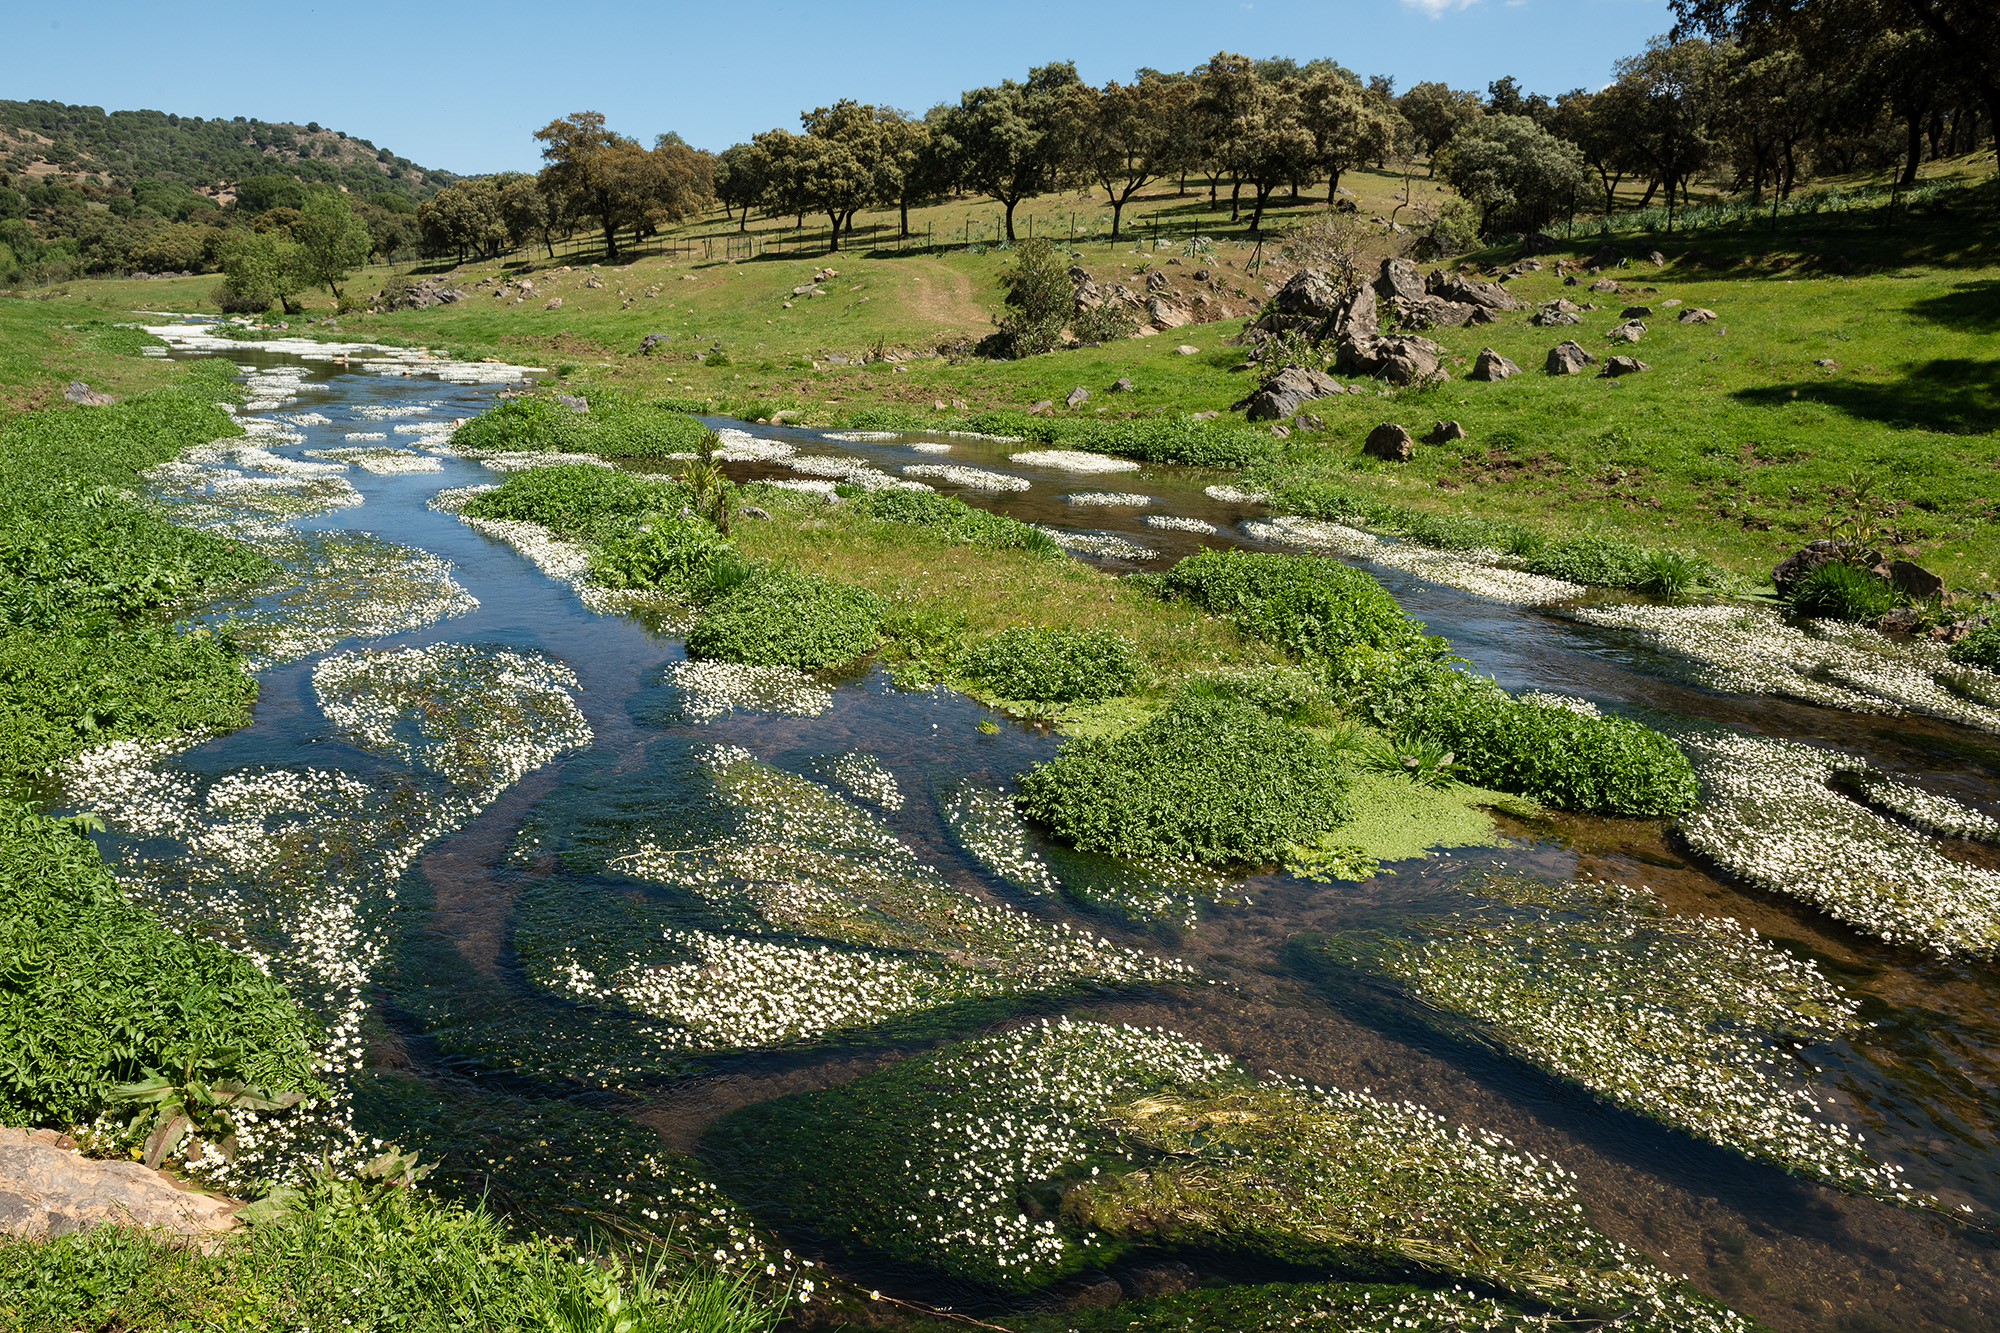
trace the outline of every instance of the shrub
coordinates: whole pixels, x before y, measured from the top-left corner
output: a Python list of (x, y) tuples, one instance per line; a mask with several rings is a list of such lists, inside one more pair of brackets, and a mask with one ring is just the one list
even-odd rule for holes
[(974, 645), (966, 657), (965, 671), (1001, 698), (1051, 703), (1094, 702), (1131, 691), (1138, 677), (1131, 642), (1109, 629), (1091, 631), (1015, 626)]
[(673, 515), (646, 522), (636, 520), (604, 534), (590, 556), (592, 571), (606, 587), (662, 589), (686, 594), (701, 586), (714, 559), (733, 548), (708, 521), (695, 516)]
[(1138, 729), (1117, 738), (1083, 738), (1067, 742), (1054, 758), (1021, 776), (1021, 798), (1027, 811), (1077, 848), (1130, 858), (1190, 858), (1201, 862), (1266, 864), (1279, 860), (1289, 843), (1309, 843), (1346, 816), (1346, 780), (1331, 749), (1239, 700), (1184, 696)]
[(1597, 814), (1665, 818), (1679, 815), (1694, 807), (1699, 782), (1683, 752), (1664, 735), (1630, 719), (1600, 716), (1555, 702), (1512, 696), (1490, 681), (1440, 671), (1398, 711), (1397, 740), (1426, 741), (1454, 756), (1453, 775), (1470, 783), (1522, 795), (1562, 809)]
[(499, 488), (474, 496), (462, 511), (469, 516), (535, 522), (564, 535), (588, 539), (595, 534), (621, 530), (632, 520), (675, 512), (693, 498), (687, 490), (670, 479), (648, 477), (586, 463), (524, 469), (511, 474)]
[(1893, 608), (1895, 597), (1891, 584), (1874, 574), (1842, 561), (1831, 561), (1813, 570), (1793, 586), (1788, 598), (1793, 612), (1799, 616), (1857, 622), (1873, 620)]
[(1649, 567), (1647, 550), (1622, 539), (1596, 534), (1587, 534), (1545, 541), (1527, 559), (1524, 567), (1531, 573), (1596, 586), (1636, 588), (1651, 579), (1654, 571)]
[(1006, 516), (978, 509), (957, 498), (926, 491), (887, 488), (856, 499), (857, 506), (876, 520), (914, 525), (950, 541), (997, 549), (1025, 549), (1048, 555), (1061, 555), (1061, 548), (1044, 532)]
[(226, 1076), (274, 1090), (299, 1091), (311, 1086), (312, 1044), (306, 1020), (281, 987), (246, 959), (214, 943), (173, 934), (122, 895), (92, 844), (73, 827), (35, 814), (24, 804), (0, 798), (0, 957), (6, 960), (6, 981), (0, 988), (0, 1049), (11, 1054), (0, 1072), (0, 1122), (65, 1127), (94, 1119), (117, 1084), (142, 1080), (152, 1072), (207, 1081)]
[(1000, 327), (1008, 335), (1014, 357), (1028, 357), (1048, 352), (1056, 345), (1073, 309), (1072, 286), (1065, 271), (1064, 255), (1046, 238), (1032, 238), (1014, 247), (1014, 257), (1001, 276), (1008, 311)]
[(1332, 558), (1207, 550), (1183, 560), (1162, 577), (1158, 586), (1168, 595), (1183, 597), (1235, 624), (1245, 634), (1285, 648), (1309, 663), (1326, 663), (1355, 648), (1394, 651), (1418, 650), (1433, 642), (1371, 576)]
[(1133, 337), (1137, 329), (1137, 323), (1129, 309), (1119, 302), (1105, 301), (1096, 306), (1078, 311), (1071, 321), (1071, 329), (1079, 341), (1086, 343), (1100, 343)]
[(881, 610), (879, 599), (866, 590), (805, 573), (779, 569), (763, 569), (712, 600), (685, 641), (689, 655), (760, 666), (788, 666), (811, 669), (841, 665), (870, 650), (876, 641)]
[(2000, 621), (1975, 628), (1966, 638), (1951, 646), (1947, 654), (1955, 661), (2000, 672)]

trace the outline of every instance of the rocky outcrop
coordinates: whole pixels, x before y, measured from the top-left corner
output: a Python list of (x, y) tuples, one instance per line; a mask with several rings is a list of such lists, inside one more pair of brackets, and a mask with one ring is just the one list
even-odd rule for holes
[(1384, 422), (1371, 431), (1363, 446), (1363, 452), (1368, 456), (1388, 461), (1399, 462), (1408, 461), (1415, 453), (1415, 441), (1406, 429), (1398, 424)]
[(1432, 273), (1427, 284), (1428, 293), (1446, 301), (1471, 305), (1499, 311), (1509, 311), (1521, 308), (1523, 304), (1498, 284), (1457, 273), (1448, 273), (1441, 270)]
[(1436, 445), (1469, 438), (1469, 432), (1456, 420), (1437, 421), (1433, 427), (1423, 438), (1424, 443)]
[(1341, 303), (1344, 292), (1335, 283), (1329, 270), (1318, 267), (1309, 267), (1294, 274), (1278, 291), (1272, 299), (1273, 306), (1279, 313), (1324, 319), (1334, 314)]
[(0, 1128), (0, 1234), (30, 1239), (58, 1236), (104, 1224), (158, 1228), (183, 1235), (215, 1235), (236, 1226), (233, 1203), (176, 1188), (166, 1177), (135, 1162), (94, 1160), (75, 1155), (53, 1131)]
[(1427, 294), (1413, 298), (1394, 297), (1388, 304), (1399, 325), (1406, 328), (1461, 327), (1473, 322), (1485, 322), (1491, 318), (1488, 308), (1467, 303), (1448, 301), (1441, 297)]
[(1518, 365), (1489, 347), (1481, 350), (1468, 377), (1474, 381), (1495, 382), (1521, 373)]
[[(451, 287), (438, 278), (402, 279), (389, 282), (373, 299), (373, 303), (382, 310), (421, 309), (456, 303), (464, 299), (463, 291)], [(533, 285), (525, 281), (521, 285), (521, 290), (533, 292)]]
[(1589, 351), (1571, 339), (1550, 350), (1545, 363), (1546, 374), (1555, 375), (1567, 375), (1579, 373), (1587, 366), (1594, 363), (1596, 359)]
[(1337, 344), (1375, 336), (1378, 331), (1377, 293), (1373, 287), (1363, 283), (1338, 304), (1331, 318), (1330, 333)]
[(1678, 318), (1679, 323), (1690, 324), (1711, 322), (1718, 318), (1717, 314), (1713, 310), (1697, 307), (1692, 307), (1682, 311)]
[(1340, 347), (1340, 364), (1350, 372), (1383, 378), (1398, 386), (1408, 385), (1438, 375), (1440, 368), (1441, 348), (1435, 342), (1417, 335), (1391, 335), (1360, 339)]
[(1184, 308), (1165, 297), (1154, 295), (1145, 300), (1145, 312), (1150, 323), (1161, 329), (1181, 327), (1196, 322), (1193, 315)]
[(1574, 325), (1580, 322), (1582, 308), (1563, 297), (1542, 305), (1530, 319), (1531, 324), (1543, 327)]
[(1630, 319), (1610, 329), (1606, 334), (1607, 340), (1622, 341), (1630, 343), (1637, 343), (1647, 331), (1645, 324), (1637, 319)]
[(1651, 370), (1651, 365), (1631, 356), (1618, 355), (1607, 358), (1600, 377), (1615, 378)]
[(1232, 406), (1232, 410), (1246, 410), (1249, 420), (1276, 420), (1291, 416), (1304, 404), (1315, 399), (1346, 392), (1332, 376), (1304, 367), (1286, 366), (1268, 379), (1255, 392)]
[(1820, 539), (1811, 542), (1778, 562), (1772, 570), (1772, 580), (1780, 596), (1788, 596), (1796, 584), (1815, 570), (1830, 563), (1847, 562), (1866, 569), (1885, 580), (1891, 576), (1891, 568), (1880, 551), (1864, 549), (1853, 541)]
[(1426, 295), (1425, 283), (1416, 265), (1409, 260), (1397, 257), (1384, 258), (1374, 286), (1379, 296), (1386, 301), (1394, 298), (1413, 299)]
[(90, 388), (86, 382), (72, 381), (66, 387), (63, 397), (70, 402), (87, 406), (104, 406), (113, 404), (116, 400), (113, 396)]

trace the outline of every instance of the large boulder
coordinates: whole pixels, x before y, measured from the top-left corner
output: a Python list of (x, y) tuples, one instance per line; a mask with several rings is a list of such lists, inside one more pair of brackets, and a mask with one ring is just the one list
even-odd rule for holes
[(1555, 375), (1567, 375), (1581, 373), (1586, 366), (1594, 363), (1596, 359), (1589, 351), (1573, 340), (1558, 345), (1548, 353), (1545, 365), (1546, 374)]
[(65, 399), (78, 405), (99, 406), (111, 405), (116, 401), (113, 396), (90, 388), (86, 382), (73, 381), (68, 383), (64, 393)]
[(1291, 416), (1304, 404), (1312, 400), (1345, 392), (1344, 388), (1331, 376), (1306, 367), (1286, 366), (1268, 379), (1252, 394), (1232, 406), (1232, 410), (1246, 410), (1249, 420), (1276, 420)]
[(1415, 453), (1415, 441), (1407, 430), (1399, 424), (1384, 422), (1369, 433), (1363, 447), (1364, 454), (1386, 461), (1399, 462), (1408, 461)]
[(1606, 335), (1607, 340), (1637, 343), (1647, 331), (1646, 325), (1638, 319), (1629, 319), (1609, 330)]
[(1687, 324), (1713, 322), (1718, 316), (1713, 310), (1693, 306), (1682, 311), (1678, 318), (1679, 323)]
[(1483, 307), (1491, 310), (1506, 311), (1522, 308), (1522, 303), (1506, 291), (1500, 284), (1471, 277), (1467, 275), (1439, 270), (1433, 272), (1427, 285), (1429, 293), (1447, 301)]
[(1651, 370), (1651, 365), (1631, 356), (1618, 355), (1607, 358), (1600, 377), (1615, 378)]
[(1187, 310), (1166, 297), (1156, 295), (1147, 298), (1145, 302), (1145, 312), (1150, 323), (1159, 328), (1176, 328), (1196, 322), (1193, 315)]
[(1521, 373), (1518, 365), (1491, 348), (1482, 348), (1468, 377), (1474, 381), (1495, 382)]
[[(421, 309), (456, 303), (463, 299), (464, 293), (437, 278), (399, 278), (390, 280), (374, 297), (373, 302), (381, 310)], [(531, 294), (534, 289), (532, 283), (523, 280), (520, 289)]]
[(1439, 373), (1442, 349), (1435, 342), (1417, 335), (1391, 335), (1360, 339), (1340, 346), (1341, 364), (1351, 372), (1383, 378), (1396, 385), (1406, 385), (1430, 378)]
[(178, 1189), (163, 1176), (135, 1162), (87, 1159), (59, 1145), (58, 1136), (51, 1132), (0, 1127), (0, 1234), (29, 1240), (60, 1236), (102, 1224), (156, 1228), (182, 1235), (212, 1235), (235, 1227), (234, 1208), (227, 1201)]
[(1359, 286), (1338, 305), (1331, 319), (1329, 333), (1336, 343), (1344, 343), (1362, 338), (1375, 336), (1378, 332), (1377, 293), (1373, 287), (1364, 283)]
[(1890, 578), (1893, 572), (1880, 551), (1865, 550), (1853, 541), (1820, 539), (1811, 542), (1780, 561), (1772, 569), (1772, 581), (1781, 596), (1789, 595), (1796, 584), (1821, 566), (1843, 560), (1864, 568), (1884, 579)]
[(1424, 280), (1417, 266), (1409, 260), (1392, 256), (1384, 259), (1374, 286), (1379, 296), (1385, 300), (1396, 298), (1412, 299), (1426, 295)]
[(1486, 307), (1471, 304), (1448, 301), (1441, 297), (1427, 294), (1413, 298), (1394, 297), (1388, 304), (1398, 323), (1404, 328), (1461, 327), (1473, 322), (1485, 322), (1492, 317)]
[(1334, 281), (1330, 271), (1322, 267), (1309, 267), (1294, 274), (1273, 296), (1273, 305), (1277, 311), (1285, 314), (1317, 317), (1323, 319), (1334, 314), (1342, 301), (1343, 291)]
[(1949, 602), (1951, 598), (1944, 581), (1941, 577), (1910, 561), (1898, 559), (1889, 564), (1889, 577), (1897, 591), (1919, 601), (1939, 600)]

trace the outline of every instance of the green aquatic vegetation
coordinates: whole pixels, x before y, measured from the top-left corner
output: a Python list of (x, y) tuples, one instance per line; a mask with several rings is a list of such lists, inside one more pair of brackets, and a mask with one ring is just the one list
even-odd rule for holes
[(1421, 651), (1442, 641), (1428, 639), (1375, 578), (1338, 560), (1324, 557), (1232, 552), (1205, 551), (1182, 560), (1153, 586), (1163, 595), (1184, 598), (1237, 626), (1245, 634), (1287, 649), (1309, 664), (1325, 663), (1357, 648), (1385, 651)]
[(1586, 1224), (1566, 1173), (1489, 1132), (1451, 1127), (1420, 1107), (1294, 1083), (1256, 1081), (1232, 1061), (1167, 1032), (1062, 1019), (912, 1057), (838, 1088), (759, 1105), (726, 1118), (703, 1141), (725, 1187), (754, 1187), (780, 1217), (963, 1280), (1028, 1291), (1082, 1268), (1104, 1266), (1140, 1248), (1194, 1246), (1358, 1276), (1398, 1277), (1413, 1267), (1567, 1316), (1653, 1329), (1747, 1329), (1748, 1322), (1694, 1293)]
[(576, 463), (514, 471), (500, 487), (479, 493), (466, 502), (461, 511), (467, 517), (534, 522), (565, 538), (590, 541), (602, 533), (626, 530), (630, 522), (674, 514), (691, 502), (691, 492), (671, 479), (652, 477), (585, 463)]
[(0, 800), (0, 957), (6, 958), (6, 984), (0, 987), (0, 1118), (11, 1124), (64, 1127), (87, 1122), (110, 1106), (114, 1088), (160, 1074), (177, 1083), (231, 1079), (283, 1092), (315, 1090), (312, 1029), (284, 989), (243, 957), (208, 941), (171, 932), (126, 897), (77, 825), (36, 815), (23, 804)]
[(709, 521), (688, 513), (628, 520), (625, 524), (600, 528), (598, 541), (591, 550), (590, 571), (597, 581), (608, 588), (660, 590), (686, 597), (704, 587), (709, 570), (716, 560), (734, 549)]
[(708, 427), (671, 401), (640, 401), (617, 389), (592, 387), (584, 390), (587, 413), (556, 401), (553, 393), (537, 393), (509, 398), (464, 423), (450, 436), (453, 448), (473, 451), (590, 453), (612, 458), (654, 458), (695, 451), (710, 434)]
[(756, 666), (784, 666), (812, 669), (842, 665), (871, 650), (877, 642), (881, 600), (867, 590), (799, 571), (766, 567), (749, 574), (740, 583), (710, 600), (686, 638), (688, 655)]
[(1602, 716), (1588, 703), (1545, 694), (1511, 695), (1487, 680), (1438, 669), (1424, 686), (1392, 701), (1396, 734), (1452, 753), (1454, 775), (1479, 785), (1517, 794), (1563, 809), (1614, 815), (1668, 818), (1687, 813), (1696, 803), (1699, 785), (1689, 761), (1673, 740), (1630, 719)]
[(1834, 560), (1821, 565), (1800, 579), (1791, 589), (1788, 600), (1793, 613), (1801, 617), (1857, 622), (1874, 620), (1895, 606), (1895, 591), (1886, 579), (1844, 561)]
[(1227, 699), (1188, 697), (1178, 700), (1130, 733), (1110, 738), (1082, 737), (1066, 741), (1056, 757), (1021, 775), (1021, 799), (1026, 810), (1063, 840), (1080, 848), (1129, 859), (1262, 864), (1279, 860), (1289, 845), (1310, 843), (1347, 816), (1346, 778), (1336, 754), (1323, 743), (1243, 703)]
[(1112, 630), (1070, 630), (1041, 627), (1013, 627), (974, 644), (964, 657), (963, 671), (991, 693), (1003, 699), (1048, 703), (1090, 703), (1130, 692), (1137, 683), (1138, 667), (1131, 641)]
[(1967, 637), (1952, 645), (1948, 652), (1951, 660), (1993, 671), (2000, 671), (2000, 623), (1992, 623), (1974, 629)]
[(1636, 1113), (1798, 1173), (1894, 1201), (1912, 1200), (1898, 1168), (1877, 1163), (1859, 1134), (1834, 1120), (1821, 1108), (1807, 1047), (1835, 1040), (1857, 1027), (1857, 1004), (1834, 987), (1816, 966), (1780, 950), (1732, 920), (1674, 915), (1645, 889), (1602, 883), (1551, 883), (1524, 877), (1491, 877), (1462, 915), (1422, 920), (1392, 932), (1336, 937), (1319, 947), (1326, 957), (1393, 977), (1429, 1013), (1453, 1013), (1475, 1024), (1470, 1033)]
[(1045, 532), (1012, 518), (973, 507), (960, 499), (925, 490), (890, 488), (855, 497), (851, 502), (878, 521), (907, 524), (925, 529), (929, 534), (950, 541), (995, 549), (1024, 549), (1051, 556), (1061, 556), (1061, 549)]

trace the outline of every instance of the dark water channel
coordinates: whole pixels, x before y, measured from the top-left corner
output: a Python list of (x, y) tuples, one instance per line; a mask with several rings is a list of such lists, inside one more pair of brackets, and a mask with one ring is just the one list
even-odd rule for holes
[[(1172, 1028), (1251, 1067), (1420, 1102), (1453, 1120), (1489, 1127), (1574, 1171), (1594, 1223), (1745, 1312), (1783, 1329), (2000, 1329), (2000, 1257), (1987, 1226), (2000, 1214), (2000, 990), (1990, 966), (1932, 960), (1857, 934), (1800, 905), (1716, 878), (1653, 824), (1560, 817), (1514, 828), (1515, 848), (1447, 852), (1358, 885), (1324, 885), (1273, 874), (1249, 880), (1243, 905), (1209, 907), (1195, 930), (1141, 925), (1045, 899), (1013, 904), (1191, 964), (1222, 985), (1139, 991), (1055, 1005), (1055, 1011)], [(403, 634), (334, 648), (480, 643), (544, 651), (571, 667), (594, 741), (587, 750), (527, 776), (474, 821), (425, 851), (414, 873), (422, 905), (401, 916), (396, 960), (374, 981), (370, 1063), (422, 1086), (454, 1114), (563, 1099), (643, 1128), (667, 1148), (699, 1154), (703, 1129), (739, 1106), (839, 1083), (931, 1041), (974, 1035), (981, 1027), (764, 1053), (720, 1054), (598, 1080), (564, 1075), (603, 1056), (586, 1011), (529, 984), (516, 953), (517, 916), (527, 902), (589, 905), (644, 892), (588, 855), (669, 805), (690, 746), (739, 745), (776, 767), (807, 773), (818, 757), (855, 750), (872, 754), (914, 798), (883, 817), (921, 859), (996, 901), (1010, 895), (959, 850), (940, 816), (941, 793), (969, 777), (997, 786), (1055, 750), (1057, 738), (1028, 723), (978, 731), (989, 710), (957, 695), (897, 692), (877, 670), (838, 682), (831, 707), (811, 718), (737, 711), (697, 724), (667, 708), (660, 673), (683, 656), (678, 640), (633, 618), (595, 613), (515, 550), (425, 506), (437, 489), (500, 480), (481, 464), (445, 457), (442, 472), (349, 476), (366, 501), (301, 524), (366, 531), (446, 558), (479, 609)], [(1630, 1114), (1417, 1017), (1385, 990), (1336, 984), (1300, 961), (1296, 938), (1451, 910), (1454, 884), (1502, 866), (1552, 877), (1587, 875), (1651, 886), (1674, 911), (1733, 917), (1822, 967), (1839, 987), (1864, 1001), (1862, 1037), (1812, 1050), (1826, 1095), (1918, 1189), (1975, 1209), (1967, 1227), (1802, 1181)], [(1924, 719), (1865, 717), (1773, 699), (1706, 693), (1665, 678), (1656, 656), (1630, 636), (1371, 567), (1402, 603), (1484, 673), (1640, 714), (1700, 718), (1840, 749), (1984, 810), (2000, 809), (2000, 738)], [(1158, 553), (1147, 563), (1100, 561), (1118, 568), (1160, 568), (1201, 545), (1257, 545), (1239, 525), (1266, 512), (1205, 495), (1222, 474), (1167, 468), (1089, 476), (1010, 463), (1018, 447), (957, 438), (934, 460), (910, 452), (905, 441), (841, 442), (799, 429), (758, 427), (757, 436), (895, 467), (944, 460), (1023, 476), (1025, 492), (963, 492), (970, 502), (1053, 527), (1120, 535)], [(310, 659), (266, 672), (254, 724), (178, 759), (191, 772), (381, 763), (343, 745), (314, 699)], [(371, 405), (424, 403), (432, 420), (476, 413), (495, 390), (315, 368), (293, 410), (330, 416), (278, 454), (342, 445)], [(425, 1151), (413, 1122), (363, 1098), (359, 1127)], [(1100, 489), (1153, 496), (1145, 508), (1067, 505), (1061, 496)], [(498, 1199), (535, 1193), (526, 1160), (491, 1169)], [(1201, 519), (1219, 530), (1205, 536), (1143, 525), (1144, 512)], [(832, 1254), (857, 1283), (891, 1288), (897, 1273)], [(796, 475), (775, 464), (731, 465), (738, 477)], [(954, 1293), (927, 1287), (904, 1295), (948, 1301)], [(284, 358), (239, 352), (246, 365)]]

